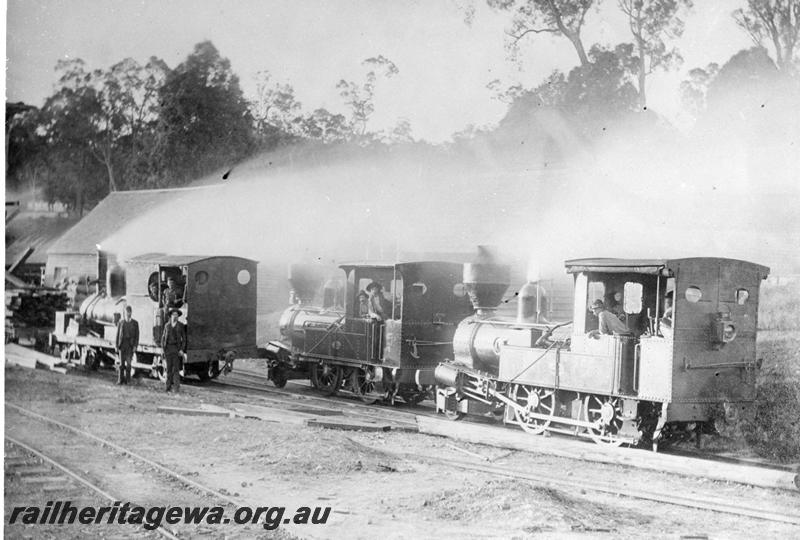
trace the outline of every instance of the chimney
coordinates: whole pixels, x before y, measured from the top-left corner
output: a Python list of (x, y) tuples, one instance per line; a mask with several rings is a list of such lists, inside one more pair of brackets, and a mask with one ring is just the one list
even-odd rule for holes
[(510, 266), (491, 263), (466, 263), (463, 267), (463, 282), (479, 318), (487, 318), (493, 315), (510, 283)]

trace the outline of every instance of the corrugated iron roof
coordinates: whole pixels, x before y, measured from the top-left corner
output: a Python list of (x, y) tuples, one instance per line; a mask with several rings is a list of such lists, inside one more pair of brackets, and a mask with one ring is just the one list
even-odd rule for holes
[(7, 265), (15, 261), (29, 248), (33, 248), (33, 253), (25, 260), (26, 264), (45, 264), (48, 250), (62, 235), (77, 223), (77, 218), (34, 216), (27, 215), (23, 213), (15, 217), (6, 227), (6, 237), (8, 241), (5, 253)]
[(47, 249), (47, 253), (74, 254), (95, 254), (98, 245), (137, 218), (164, 204), (174, 205), (190, 192), (200, 189), (219, 189), (218, 185), (192, 188), (162, 189), (112, 192), (104, 199), (88, 214)]

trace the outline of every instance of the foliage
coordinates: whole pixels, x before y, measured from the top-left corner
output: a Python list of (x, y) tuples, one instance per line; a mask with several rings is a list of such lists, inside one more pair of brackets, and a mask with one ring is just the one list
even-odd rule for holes
[(759, 305), (759, 329), (784, 331), (795, 330), (800, 330), (800, 319), (797, 315), (800, 311), (800, 283), (795, 282), (778, 285), (765, 284), (761, 289), (761, 297)]
[(512, 54), (516, 54), (519, 41), (530, 34), (547, 33), (566, 37), (574, 47), (582, 65), (588, 64), (590, 60), (586, 52), (580, 35), (588, 11), (595, 4), (595, 0), (487, 0), (488, 5), (495, 9), (513, 13), (511, 27), (507, 33), (511, 39), (510, 46)]
[(755, 44), (763, 47), (771, 44), (778, 68), (783, 71), (796, 71), (795, 55), (798, 48), (800, 33), (800, 0), (747, 0), (747, 7), (738, 9), (733, 12), (734, 19), (739, 26), (747, 32)]
[(761, 456), (782, 461), (795, 461), (800, 459), (800, 379), (795, 373), (793, 376), (786, 364), (772, 368), (761, 374), (757, 389), (755, 408), (752, 421), (742, 422), (739, 428), (746, 442)]
[(692, 7), (692, 0), (618, 0), (619, 7), (627, 17), (637, 55), (638, 104), (643, 110), (646, 106), (646, 77), (657, 69), (669, 69), (683, 60), (675, 47), (668, 48), (664, 41), (664, 37), (677, 38), (683, 34), (684, 24), (681, 14)]
[(319, 108), (308, 115), (298, 118), (294, 120), (295, 129), (305, 137), (309, 139), (321, 141), (325, 143), (343, 142), (349, 138), (351, 134), (350, 126), (344, 116), (340, 114), (333, 114), (323, 108)]
[(574, 67), (567, 75), (556, 70), (541, 84), (533, 90), (523, 91), (513, 86), (504, 94), (500, 93), (500, 99), (510, 101), (509, 111), (499, 127), (530, 122), (532, 114), (543, 109), (555, 109), (570, 122), (574, 130), (590, 138), (598, 136), (604, 128), (622, 121), (637, 109), (637, 91), (630, 82), (635, 65), (630, 44), (622, 44), (612, 50), (595, 45), (588, 52), (589, 64)]
[(24, 183), (31, 182), (35, 184), (37, 164), (37, 157), (43, 146), (41, 138), (36, 132), (38, 111), (35, 107), (20, 103), (7, 103), (5, 119), (6, 147), (6, 181), (9, 186), (18, 187)]
[(255, 135), (261, 149), (271, 149), (282, 143), (293, 140), (294, 131), (297, 126), (296, 122), (302, 104), (296, 99), (294, 89), (291, 85), (274, 82), (271, 74), (266, 71), (260, 71), (257, 75), (256, 98), (250, 102), (250, 111), (254, 121)]
[(719, 65), (715, 63), (710, 63), (704, 68), (695, 68), (689, 71), (687, 79), (681, 82), (680, 88), (681, 102), (688, 113), (695, 117), (705, 111), (707, 106), (706, 95), (710, 84), (718, 74), (719, 70)]
[(222, 57), (211, 42), (198, 43), (186, 60), (169, 73), (159, 91), (159, 99), (161, 106), (158, 122), (158, 157), (163, 169), (162, 177), (178, 185), (209, 173), (219, 168), (229, 166), (246, 156), (252, 147), (252, 123), (248, 105), (241, 91), (238, 78), (231, 69), (229, 60)]
[(363, 137), (366, 133), (367, 124), (374, 111), (374, 100), (375, 88), (379, 74), (389, 79), (400, 72), (395, 64), (390, 60), (381, 55), (373, 57), (363, 60), (362, 65), (368, 68), (364, 82), (360, 84), (355, 82), (342, 80), (336, 86), (345, 102), (351, 109), (351, 124), (353, 134), (357, 137)]

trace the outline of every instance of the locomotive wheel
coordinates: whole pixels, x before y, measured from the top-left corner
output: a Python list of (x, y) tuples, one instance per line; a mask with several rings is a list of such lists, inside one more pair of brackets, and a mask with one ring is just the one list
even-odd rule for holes
[(422, 392), (410, 390), (401, 390), (399, 394), (406, 404), (410, 406), (415, 406), (424, 401), (427, 396), (426, 392)]
[(341, 386), (342, 378), (342, 367), (334, 365), (325, 364), (323, 365), (316, 365), (313, 367), (314, 377), (317, 382), (317, 387), (323, 395), (332, 396), (336, 394)]
[[(524, 412), (514, 409), (515, 419), (523, 430), (531, 434), (537, 435), (544, 433), (549, 426), (554, 415), (555, 407), (555, 391), (534, 387), (519, 384), (515, 384), (511, 389), (510, 398), (524, 408)], [(528, 413), (533, 413), (547, 415), (549, 418), (545, 420), (533, 417), (530, 417)]]
[(82, 356), (84, 361), (84, 365), (93, 371), (97, 371), (99, 369), (101, 361), (99, 356), (93, 349), (86, 347), (82, 352)]
[(381, 398), (376, 392), (376, 386), (374, 380), (374, 368), (360, 369), (361, 368), (352, 370), (351, 381), (351, 385), (355, 394), (358, 396), (361, 401), (367, 404), (373, 404)]
[(288, 380), (288, 379), (284, 371), (279, 368), (274, 369), (270, 371), (269, 375), (271, 380), (275, 387), (280, 388), (284, 388)]
[(198, 377), (202, 382), (206, 382), (216, 377), (219, 373), (219, 365), (218, 361), (211, 361), (207, 363), (204, 369), (203, 369), (197, 373)]
[(464, 418), (465, 413), (457, 410), (444, 410), (444, 414), (447, 419), (453, 421), (458, 421)]
[(165, 359), (161, 356), (155, 356), (153, 362), (153, 372), (157, 379), (162, 382), (166, 383), (166, 377), (167, 379), (166, 370), (166, 364)]
[(66, 363), (71, 363), (81, 358), (81, 352), (79, 347), (75, 345), (67, 346), (60, 350), (60, 358)]
[(621, 408), (621, 403), (619, 398), (589, 395), (584, 400), (583, 409), (585, 421), (594, 423), (595, 427), (587, 428), (588, 434), (597, 444), (614, 447), (620, 446), (624, 441), (615, 437), (622, 425)]

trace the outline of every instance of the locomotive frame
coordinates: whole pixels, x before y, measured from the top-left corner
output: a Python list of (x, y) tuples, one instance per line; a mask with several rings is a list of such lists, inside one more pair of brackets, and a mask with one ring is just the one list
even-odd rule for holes
[(256, 262), (248, 259), (225, 256), (180, 256), (160, 254), (146, 254), (125, 260), (122, 267), (111, 267), (105, 274), (105, 286), (98, 285), (98, 290), (84, 301), (79, 311), (56, 312), (56, 326), (50, 337), (50, 350), (66, 361), (77, 362), (95, 367), (103, 360), (118, 361), (115, 349), (117, 324), (126, 305), (130, 305), (140, 328), (140, 341), (132, 360), (132, 370), (146, 371), (164, 381), (166, 377), (166, 367), (160, 343), (161, 332), (166, 321), (166, 309), (162, 304), (163, 292), (167, 279), (172, 278), (183, 288), (181, 321), (187, 328), (187, 351), (180, 375), (195, 375), (205, 381), (231, 370), (235, 357), (256, 357)]
[[(553, 339), (554, 328), (524, 322), (475, 317), (463, 321), (455, 337), (455, 359), (437, 367), (437, 408), (455, 420), (468, 413), (503, 415), (503, 420), (534, 434), (553, 431), (590, 438), (601, 444), (615, 445), (658, 441), (682, 430), (701, 428), (714, 417), (714, 407), (721, 407), (728, 416), (743, 413), (754, 399), (755, 387), (757, 316), (760, 281), (768, 276), (769, 268), (749, 262), (717, 258), (688, 258), (667, 260), (579, 259), (565, 262), (567, 272), (574, 275), (574, 316), (571, 335)], [(594, 335), (599, 321), (586, 310), (596, 299), (611, 303), (616, 292), (623, 299), (622, 317), (629, 332), (613, 335)], [(481, 351), (480, 335), (495, 336), (493, 355)], [(670, 321), (665, 320), (665, 300), (670, 295), (674, 302)]]

